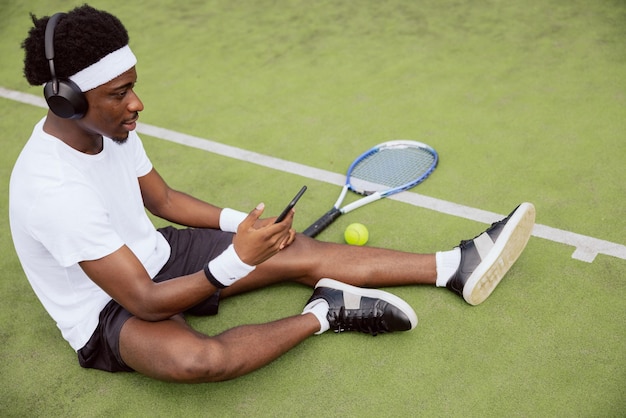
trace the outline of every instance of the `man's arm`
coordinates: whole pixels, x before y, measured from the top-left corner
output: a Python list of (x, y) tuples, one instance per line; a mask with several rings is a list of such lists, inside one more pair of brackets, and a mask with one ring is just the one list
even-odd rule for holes
[[(214, 293), (216, 289), (207, 279), (203, 271), (159, 283), (154, 283), (140, 261), (127, 246), (122, 246), (120, 249), (100, 259), (80, 262), (80, 266), (91, 279), (114, 299), (134, 315), (144, 320), (155, 321), (166, 319), (195, 305)], [(200, 227), (219, 228), (219, 220), (221, 209), (170, 188), (154, 168), (146, 175), (138, 179), (145, 208), (155, 215), (175, 223), (192, 227)]]
[[(169, 187), (154, 168), (148, 174), (139, 178), (139, 182), (145, 207), (154, 215), (178, 224), (190, 227), (199, 227), (220, 229), (220, 216), (222, 209), (202, 201), (182, 192), (177, 191)], [(239, 230), (233, 241), (240, 259), (250, 265), (255, 265), (272, 256), (276, 246), (281, 249), (291, 244), (295, 238), (295, 232), (291, 227), (294, 213), (293, 209), (284, 221), (278, 224), (274, 224), (274, 218), (258, 219), (263, 210), (256, 208), (257, 213), (251, 223), (247, 223), (243, 231)], [(279, 246), (275, 244), (274, 239), (279, 239)], [(283, 226), (279, 229), (277, 225)]]
[(97, 260), (79, 262), (80, 266), (91, 279), (114, 299), (134, 315), (144, 320), (151, 321), (163, 320), (186, 310), (205, 299), (215, 292), (216, 288), (208, 282), (203, 271), (159, 283), (154, 283), (139, 260), (127, 246), (123, 246), (109, 255)]
[[(149, 321), (163, 320), (188, 309), (205, 299), (216, 291), (215, 286), (209, 282), (203, 269), (199, 272), (158, 283), (152, 281), (141, 262), (126, 245), (101, 259), (79, 262), (81, 268), (91, 279), (114, 299), (137, 317)], [(289, 214), (285, 221), (277, 224), (272, 223), (258, 230), (254, 225), (264, 210), (260, 204), (244, 220), (233, 240), (235, 250), (241, 260), (248, 265), (256, 266), (273, 256), (294, 239), (290, 226), (293, 219), (293, 211)]]
[[(152, 281), (141, 262), (127, 246), (123, 247), (100, 259), (80, 262), (81, 268), (91, 279), (114, 299), (137, 317), (150, 321), (159, 321), (184, 311), (204, 300), (217, 290), (208, 280), (203, 270), (199, 272), (158, 283)], [(145, 207), (155, 215), (176, 223), (192, 227), (203, 227), (218, 228), (221, 209), (181, 192), (171, 189), (154, 169), (138, 180), (139, 182)], [(274, 255), (293, 241), (295, 234), (291, 228), (294, 215), (292, 211), (282, 223), (258, 221), (264, 209), (263, 205), (258, 205), (243, 221), (233, 239), (234, 248), (240, 260), (249, 265), (256, 266)]]
[(153, 168), (149, 173), (144, 176), (139, 178), (139, 182), (145, 207), (154, 215), (178, 224), (191, 227), (202, 227), (219, 229), (219, 220), (221, 209), (208, 203), (202, 201), (182, 192), (170, 188), (157, 171)]

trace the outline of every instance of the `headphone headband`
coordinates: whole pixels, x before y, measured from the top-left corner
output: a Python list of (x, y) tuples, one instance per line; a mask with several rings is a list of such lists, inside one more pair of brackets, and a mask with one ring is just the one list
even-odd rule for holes
[(57, 13), (50, 18), (46, 26), (45, 37), (45, 56), (48, 61), (52, 82), (53, 93), (58, 95), (58, 81), (56, 78), (54, 63), (54, 32), (57, 24), (61, 17), (65, 16), (65, 13)]
[(57, 13), (48, 20), (45, 32), (45, 53), (46, 59), (50, 60), (54, 60), (54, 46), (53, 42), (54, 38), (54, 32), (60, 18), (66, 15), (66, 13)]

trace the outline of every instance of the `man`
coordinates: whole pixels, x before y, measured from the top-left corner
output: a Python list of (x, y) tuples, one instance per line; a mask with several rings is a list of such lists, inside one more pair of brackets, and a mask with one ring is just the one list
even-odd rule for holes
[[(485, 301), (524, 249), (534, 224), (534, 205), (524, 202), (505, 219), (492, 225), (487, 231), (451, 250), (434, 254), (413, 254), (382, 249), (321, 242), (296, 233), (292, 228), (293, 211), (279, 224), (272, 218), (262, 219), (263, 203), (247, 213), (214, 206), (169, 187), (152, 165), (134, 128), (143, 104), (133, 90), (136, 80), (135, 57), (128, 45), (128, 34), (118, 18), (86, 5), (50, 18), (36, 19), (23, 45), (25, 52), (25, 76), (31, 85), (42, 85), (50, 110), (37, 125), (14, 166), (10, 184), (10, 224), (15, 247), (31, 286), (71, 346), (77, 351), (81, 366), (111, 371), (137, 371), (156, 379), (185, 382), (203, 382), (230, 379), (260, 368), (312, 335), (328, 331), (359, 331), (371, 334), (412, 330), (418, 321), (411, 307), (397, 296), (370, 287), (427, 284), (450, 288), (472, 305)], [(183, 314), (214, 315), (221, 299), (283, 281), (290, 281), (316, 288), (301, 314), (264, 324), (239, 326), (211, 338), (188, 327)], [(188, 229), (154, 228), (144, 210)]]

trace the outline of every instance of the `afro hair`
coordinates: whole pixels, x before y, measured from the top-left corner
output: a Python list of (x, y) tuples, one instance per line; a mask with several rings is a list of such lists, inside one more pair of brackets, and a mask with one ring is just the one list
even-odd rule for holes
[[(66, 79), (87, 67), (97, 62), (106, 55), (127, 45), (129, 41), (128, 33), (118, 18), (108, 13), (95, 9), (85, 4), (72, 10), (59, 20), (54, 33), (54, 64), (57, 77), (61, 79)], [(38, 19), (31, 13), (34, 25), (30, 30), (28, 36), (22, 43), (22, 47), (25, 51), (24, 66), (24, 76), (31, 85), (43, 85), (51, 79), (49, 66), (45, 56), (45, 32), (49, 17)]]

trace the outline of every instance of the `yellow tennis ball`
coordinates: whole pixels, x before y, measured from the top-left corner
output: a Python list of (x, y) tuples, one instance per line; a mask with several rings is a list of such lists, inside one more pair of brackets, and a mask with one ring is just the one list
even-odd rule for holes
[(361, 246), (366, 244), (368, 240), (369, 236), (368, 230), (363, 224), (359, 223), (351, 223), (346, 229), (344, 233), (344, 238), (347, 244)]

